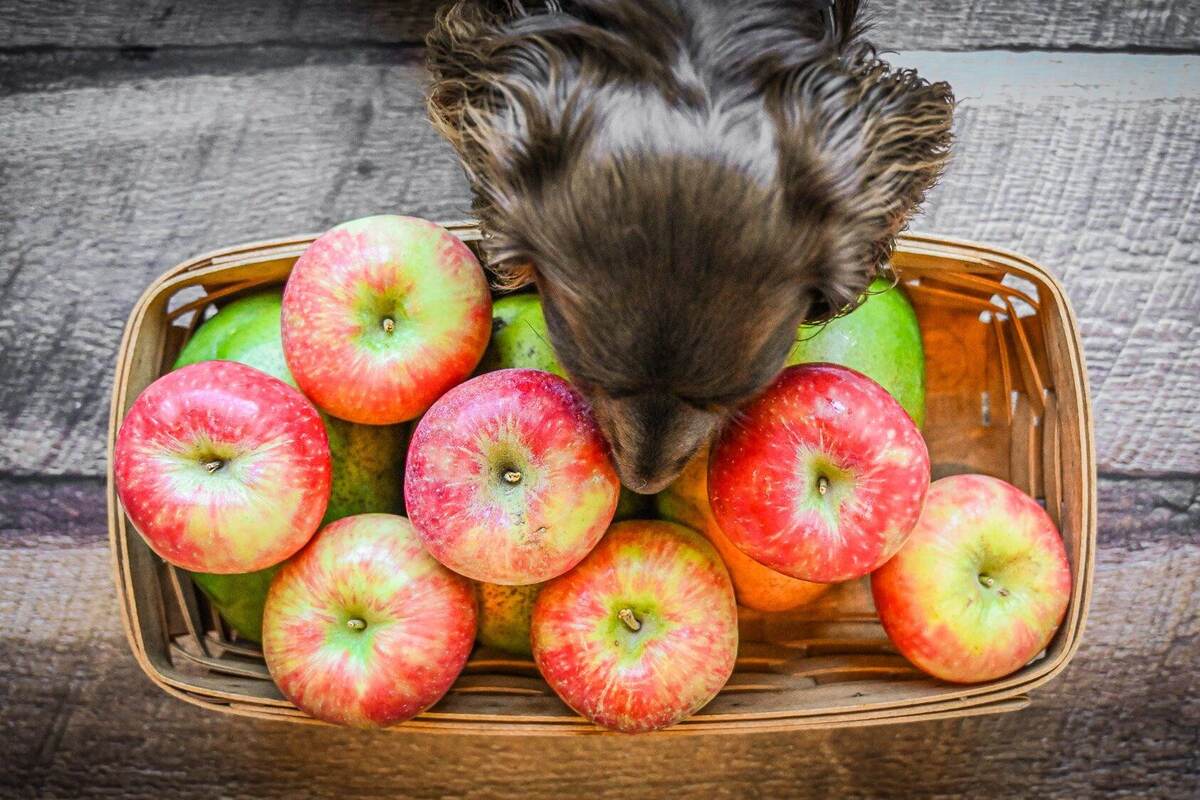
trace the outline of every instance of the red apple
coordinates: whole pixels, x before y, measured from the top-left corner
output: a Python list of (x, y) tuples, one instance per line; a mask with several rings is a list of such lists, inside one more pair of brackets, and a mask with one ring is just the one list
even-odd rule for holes
[(227, 574), (257, 571), (282, 561), (302, 547), (318, 527), (330, 497), (331, 467), (327, 437), (317, 410), (299, 391), (259, 370), (230, 361), (210, 361), (181, 368), (154, 381), (133, 403), (118, 432), (113, 458), (115, 487), (129, 519), (154, 551), (171, 564), (193, 571)]
[(987, 681), (1015, 672), (1045, 648), (1064, 617), (1071, 591), (1071, 572), (1061, 537), (1049, 515), (1031, 498), (1003, 480), (981, 475), (955, 475), (932, 483), (920, 520), (900, 551), (871, 576), (874, 599), (883, 627), (898, 650), (919, 668), (943, 680), (964, 683)]
[(709, 497), (717, 524), (733, 544), (759, 563), (797, 579), (825, 583), (849, 580), (869, 573), (896, 553), (917, 521), (930, 480), (930, 463), (926, 445), (914, 423), (897, 401), (874, 381), (848, 368), (827, 364), (806, 364), (786, 369), (765, 393), (750, 403), (718, 438), (709, 463)]
[(598, 542), (614, 516), (620, 484), (610, 460), (607, 445), (583, 398), (568, 382), (547, 372), (529, 369), (506, 369), (483, 374), (450, 390), (421, 418), (411, 439), (404, 481), (406, 507), (415, 529), (432, 555), (451, 569), (482, 582), (509, 585), (532, 585), (556, 577), (576, 565)]
[(270, 674), (284, 695), (302, 710), (324, 721), (360, 727), (383, 727), (409, 719), (438, 701), (448, 690), (467, 662), (475, 636), (476, 608), (471, 584), (430, 558), (405, 518), (386, 514), (364, 514), (341, 519), (323, 528), (301, 552), (285, 563), (272, 582), (263, 617), (263, 652)]
[(738, 642), (736, 602), (729, 576), (714, 548), (694, 531), (664, 521), (627, 521), (614, 525), (596, 549), (574, 570), (544, 586), (535, 602), (532, 625), (532, 645), (535, 662), (550, 686), (573, 709), (603, 728), (632, 733), (661, 729), (677, 723), (706, 705), (725, 685), (735, 666)]
[(434, 223), (410, 217), (380, 215), (340, 224), (313, 242), (295, 264), (284, 292), (282, 326), (285, 357), (298, 386), (321, 408), (336, 417), (364, 424), (390, 424), (417, 418), (438, 396), (470, 375), (485, 350), (491, 330), (491, 301), (485, 275), (471, 251), (456, 237)]

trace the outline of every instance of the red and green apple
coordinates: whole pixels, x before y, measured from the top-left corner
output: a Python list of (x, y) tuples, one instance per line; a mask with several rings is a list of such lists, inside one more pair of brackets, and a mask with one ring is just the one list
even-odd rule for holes
[(841, 582), (866, 575), (897, 552), (917, 521), (930, 480), (930, 462), (926, 445), (911, 418), (888, 392), (866, 376), (845, 367), (826, 364), (806, 364), (787, 368), (769, 389), (741, 410), (737, 424), (726, 426), (714, 446), (709, 463), (708, 493), (716, 522), (732, 543), (755, 561), (794, 578), (821, 583)]
[(1046, 647), (1064, 617), (1072, 590), (1071, 572), (1062, 539), (1049, 515), (1037, 502), (1006, 481), (983, 475), (954, 475), (932, 483), (919, 521), (899, 553), (872, 574), (871, 583), (875, 604), (885, 631), (898, 650), (921, 670), (944, 680), (962, 683), (982, 682), (1008, 675), (1026, 664)]
[(630, 733), (653, 731), (678, 723), (707, 704), (728, 681), (737, 659), (738, 637), (736, 602), (728, 573), (712, 546), (695, 532), (670, 522), (633, 520), (615, 524), (588, 557), (572, 571), (546, 584), (538, 595), (533, 611), (532, 644), (534, 659), (545, 680), (569, 707), (603, 728)]
[(245, 573), (277, 564), (301, 548), (315, 532), (325, 512), (330, 493), (331, 471), (328, 440), (316, 408), (297, 390), (259, 370), (235, 362), (209, 361), (170, 372), (147, 387), (133, 403), (119, 430), (114, 451), (114, 480), (121, 503), (133, 524), (154, 551), (170, 563), (189, 570), (212, 573)]
[(263, 652), (270, 674), (285, 696), (309, 715), (328, 722), (359, 727), (386, 727), (409, 719), (435, 703), (447, 692), (468, 659), (475, 638), (476, 608), (471, 584), (430, 557), (404, 517), (382, 514), (367, 514), (343, 518), (323, 528), (302, 551), (284, 564), (272, 582), (263, 619)]
[(475, 256), (457, 237), (432, 222), (411, 217), (380, 215), (339, 224), (313, 242), (295, 264), (284, 291), (282, 314), (283, 343), (288, 365), (300, 389), (325, 411), (339, 418), (366, 424), (390, 424), (411, 420), (423, 413), (439, 396), (471, 374), (486, 348), (491, 328), (491, 300), (486, 278)]
[(404, 485), (406, 508), (416, 530), (432, 555), (453, 570), (476, 580), (507, 585), (525, 585), (543, 582), (572, 568), (595, 546), (614, 516), (619, 486), (606, 443), (583, 397), (565, 380), (542, 370), (506, 369), (480, 375), (448, 391), (420, 420), (410, 442)]

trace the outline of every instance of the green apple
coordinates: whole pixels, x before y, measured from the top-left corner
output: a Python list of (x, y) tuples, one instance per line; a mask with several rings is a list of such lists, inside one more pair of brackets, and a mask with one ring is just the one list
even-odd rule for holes
[(545, 370), (564, 378), (568, 377), (559, 362), (550, 342), (540, 296), (536, 294), (525, 293), (508, 295), (493, 302), (492, 336), (477, 371), (481, 373), (506, 368), (528, 368)]
[(278, 564), (256, 572), (237, 574), (190, 573), (193, 581), (205, 592), (226, 622), (236, 630), (241, 637), (256, 642), (261, 642), (264, 605), (271, 581), (280, 566)]
[(895, 397), (919, 427), (923, 424), (925, 413), (925, 360), (919, 325), (914, 309), (902, 289), (879, 277), (868, 288), (869, 295), (854, 311), (823, 324), (800, 326), (797, 341), (788, 357), (787, 366), (815, 362), (829, 362), (849, 367), (870, 377)]
[[(380, 426), (360, 425), (320, 413), (329, 439), (333, 473), (332, 491), (322, 526), (342, 517), (365, 513), (399, 513), (402, 509), (402, 475), (408, 429), (406, 425)], [(281, 332), (281, 289), (269, 289), (232, 301), (200, 326), (181, 351), (174, 368), (215, 359), (234, 361), (249, 365), (295, 386), (284, 357)], [(272, 569), (253, 573), (228, 575), (193, 573), (194, 580), (210, 597), (224, 618), (244, 637), (256, 641), (260, 638), (262, 609)]]

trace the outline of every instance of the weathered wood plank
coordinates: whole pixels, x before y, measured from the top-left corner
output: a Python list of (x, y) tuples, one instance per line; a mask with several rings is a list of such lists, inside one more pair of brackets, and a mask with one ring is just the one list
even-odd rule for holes
[(305, 43), (325, 45), (412, 43), (420, 41), (431, 24), (439, 0), (261, 0), (250, 4), (239, 0), (212, 0), (202, 3), (182, 3), (171, 0), (113, 0), (100, 4), (79, 0), (56, 0), (34, 3), (0, 0), (0, 45), (11, 47), (136, 47), (242, 45), (270, 43)]
[(325, 228), (343, 219), (390, 210), (437, 218), (461, 217), (468, 207), (466, 187), (454, 156), (425, 121), (421, 92), (423, 68), (410, 64), (303, 67), (254, 75), (173, 79), (110, 88), (16, 94), (0, 99), (0, 177), (6, 189), (0, 202), (0, 298), (7, 309), (0, 326), (0, 416), (8, 432), (0, 469), (27, 473), (100, 474), (111, 369), (126, 314), (148, 281), (173, 263), (222, 243)]
[[(109, 377), (124, 318), (137, 295), (153, 276), (183, 258), (223, 244), (326, 227), (342, 219), (390, 209), (443, 218), (463, 215), (468, 207), (467, 189), (452, 154), (424, 121), (420, 97), (425, 74), (412, 55), (402, 64), (301, 65), (249, 75), (201, 75), (82, 88), (17, 93), (0, 99), (0, 182), (0, 306), (8, 309), (0, 323), (0, 417), (8, 431), (0, 471), (18, 474), (97, 475), (103, 468)], [(1039, 260), (1060, 274), (1074, 303), (1085, 339), (1094, 395), (1100, 468), (1113, 471), (1200, 472), (1200, 372), (1183, 366), (1196, 361), (1200, 310), (1200, 130), (1192, 123), (1200, 111), (1199, 58), (1183, 57), (1005, 54), (901, 54), (896, 63), (919, 63), (931, 77), (947, 77), (961, 87), (956, 160), (917, 227), (1004, 245)]]
[[(179, 3), (168, 0), (114, 0), (101, 4), (72, 0), (33, 3), (7, 0), (0, 1), (0, 47), (144, 47), (279, 43), (330, 44), (418, 42), (430, 25), (439, 0), (350, 0), (268, 0), (252, 3), (224, 0), (201, 3)], [(985, 0), (873, 0), (869, 5), (877, 21), (875, 37), (879, 45), (890, 49), (1073, 48), (1121, 49), (1131, 47), (1195, 51), (1200, 47), (1200, 22), (1188, 0), (1144, 0), (1132, 4), (1123, 0), (1016, 0), (1002, 4)]]
[[(612, 798), (666, 794), (679, 797), (904, 796), (1193, 797), (1197, 788), (1200, 703), (1192, 685), (1200, 656), (1200, 624), (1194, 600), (1200, 587), (1200, 479), (1101, 481), (1101, 541), (1092, 611), (1082, 648), (1064, 674), (1033, 693), (1033, 706), (1017, 714), (881, 728), (712, 738), (497, 739), (363, 733), (239, 719), (200, 711), (160, 692), (138, 672), (118, 626), (107, 551), (102, 544), (51, 550), (29, 547), (0, 548), (0, 709), (0, 742), (0, 795), (163, 797), (360, 797), (389, 789), (407, 797), (582, 796)], [(42, 535), (39, 528), (20, 531), (15, 538), (36, 544)], [(100, 499), (102, 484), (92, 480), (93, 502)], [(33, 524), (56, 526), (49, 518)]]
[(0, 476), (0, 550), (10, 548), (56, 548), (92, 545), (104, 540), (106, 535), (107, 515), (102, 480), (95, 478), (16, 478)]

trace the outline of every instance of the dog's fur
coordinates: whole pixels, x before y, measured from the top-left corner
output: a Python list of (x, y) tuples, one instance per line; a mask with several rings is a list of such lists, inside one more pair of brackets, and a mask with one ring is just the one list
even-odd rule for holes
[(434, 124), (458, 150), (474, 191), (488, 259), (501, 284), (514, 288), (534, 280), (543, 297), (552, 344), (567, 372), (591, 401), (626, 485), (643, 493), (660, 490), (739, 405), (767, 386), (783, 366), (799, 323), (851, 307), (889, 257), (894, 238), (938, 176), (948, 155), (953, 98), (947, 84), (929, 84), (910, 70), (892, 70), (861, 37), (859, 2), (838, 0), (830, 13), (819, 0), (562, 0), (532, 8), (516, 2), (461, 2), (443, 11), (427, 41), (433, 84), (428, 105)]

